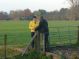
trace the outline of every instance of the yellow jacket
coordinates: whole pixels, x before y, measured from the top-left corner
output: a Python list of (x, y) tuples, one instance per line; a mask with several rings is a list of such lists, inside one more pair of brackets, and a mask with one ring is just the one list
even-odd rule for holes
[(33, 19), (31, 22), (30, 20), (29, 26), (29, 30), (30, 28), (31, 32), (35, 32), (35, 28), (39, 25), (39, 21), (35, 22)]

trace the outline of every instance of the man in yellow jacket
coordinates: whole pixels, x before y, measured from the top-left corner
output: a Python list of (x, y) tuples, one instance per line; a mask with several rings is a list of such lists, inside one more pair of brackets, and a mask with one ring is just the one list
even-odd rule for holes
[[(31, 32), (31, 37), (33, 37), (35, 33), (35, 29), (39, 24), (38, 18), (35, 16), (34, 15), (32, 21), (30, 21), (29, 26), (29, 28)], [(34, 40), (32, 43), (32, 48), (34, 48)]]

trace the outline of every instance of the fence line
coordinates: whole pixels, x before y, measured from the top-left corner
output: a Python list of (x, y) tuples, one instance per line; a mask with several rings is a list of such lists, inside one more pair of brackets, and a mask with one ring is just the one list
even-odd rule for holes
[[(73, 43), (73, 44), (76, 44), (76, 43), (79, 44), (79, 26), (69, 26), (68, 27), (66, 26), (66, 27), (64, 27), (62, 26), (62, 27), (50, 27), (49, 30), (50, 31), (49, 39), (50, 41), (49, 42), (50, 42), (50, 47), (52, 45), (53, 46), (54, 44), (59, 45), (59, 43), (60, 43), (60, 46), (62, 42), (65, 42), (65, 44), (72, 44)], [(0, 40), (1, 42), (0, 42), (0, 45), (5, 45), (4, 49), (5, 48), (4, 52), (5, 52), (5, 59), (6, 59), (7, 56), (6, 56), (6, 40), (9, 41), (9, 43), (7, 42), (7, 47), (9, 45), (9, 43), (13, 43), (14, 45), (19, 45), (19, 42), (20, 44), (23, 44), (23, 45), (29, 42), (25, 42), (25, 41), (29, 41), (28, 39), (31, 39), (29, 37), (30, 36), (30, 33), (27, 33), (27, 31), (23, 31), (23, 33), (20, 33), (20, 34), (16, 34), (16, 32), (15, 33), (14, 32), (11, 32), (10, 34), (9, 33), (8, 34), (0, 34)], [(8, 40), (11, 39), (12, 41)], [(5, 38), (6, 40), (3, 40)], [(24, 40), (23, 42), (22, 40)], [(74, 41), (75, 43), (73, 43)], [(2, 43), (5, 43), (5, 44)], [(56, 28), (54, 29), (54, 28)], [(16, 41), (18, 41), (16, 42)], [(56, 29), (56, 30), (55, 29)], [(72, 30), (71, 30), (72, 29)], [(55, 31), (54, 30), (55, 30)], [(23, 37), (23, 38), (22, 38)], [(16, 39), (16, 40), (15, 39)], [(60, 42), (61, 41), (61, 42)], [(21, 43), (20, 42), (21, 42)], [(24, 43), (24, 44), (23, 44)], [(64, 45), (64, 44), (63, 44)], [(15, 47), (14, 48), (15, 48)]]

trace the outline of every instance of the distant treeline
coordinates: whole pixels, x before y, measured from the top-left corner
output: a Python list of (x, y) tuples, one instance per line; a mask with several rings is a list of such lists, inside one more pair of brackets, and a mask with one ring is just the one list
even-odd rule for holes
[(41, 9), (37, 11), (32, 12), (30, 9), (20, 10), (11, 10), (10, 13), (4, 12), (5, 11), (0, 11), (0, 20), (28, 20), (32, 19), (32, 15), (36, 15), (41, 16), (41, 15), (48, 19), (49, 20), (79, 20), (79, 6), (77, 7), (73, 7), (77, 10), (73, 10), (72, 7), (68, 9), (69, 8), (63, 8), (59, 11), (57, 10), (48, 12), (45, 10)]

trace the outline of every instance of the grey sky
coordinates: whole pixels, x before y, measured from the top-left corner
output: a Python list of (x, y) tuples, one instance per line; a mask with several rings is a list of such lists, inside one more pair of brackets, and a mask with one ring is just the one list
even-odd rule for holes
[(65, 1), (67, 0), (0, 0), (0, 11), (5, 11), (9, 12), (11, 10), (15, 10), (19, 9), (17, 10), (21, 9), (22, 9), (22, 10), (27, 8), (31, 9), (31, 11), (37, 10), (40, 9), (44, 9), (48, 11), (59, 10), (62, 8), (66, 8), (70, 5)]

